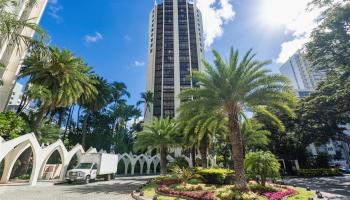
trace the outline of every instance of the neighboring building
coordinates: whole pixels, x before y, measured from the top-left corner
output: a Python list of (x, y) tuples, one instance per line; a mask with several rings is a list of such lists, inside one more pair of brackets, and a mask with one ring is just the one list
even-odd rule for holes
[[(15, 45), (9, 45), (9, 41), (5, 39), (1, 42), (2, 46), (0, 48), (0, 62), (6, 66), (5, 70), (0, 70), (0, 77), (3, 81), (4, 85), (0, 87), (0, 112), (5, 110), (8, 103), (10, 99), (13, 89), (15, 85), (18, 72), (19, 72), (21, 61), (24, 57), (26, 53), (26, 49), (24, 43), (21, 48)], [(30, 20), (34, 23), (39, 23), (41, 17), (43, 13), (46, 6), (48, 0), (37, 0), (37, 3), (32, 7), (28, 7), (27, 4), (28, 0), (17, 0), (19, 5), (16, 7), (9, 7), (9, 9), (18, 16), (18, 18), (25, 20)], [(35, 32), (28, 28), (26, 28), (18, 31), (24, 36), (33, 37)]]
[[(313, 70), (311, 64), (303, 56), (299, 49), (286, 63), (281, 66), (280, 71), (283, 75), (287, 76), (291, 82), (292, 85), (295, 90), (298, 97), (303, 98), (309, 96), (311, 92), (315, 90), (318, 84), (321, 80), (325, 78), (325, 73), (323, 72)], [(328, 143), (320, 145), (313, 144), (309, 145), (308, 150), (312, 156), (317, 156), (321, 152), (325, 152), (333, 158), (331, 164), (350, 165), (350, 147), (348, 143), (341, 141), (336, 141), (330, 140)], [(348, 126), (348, 133), (350, 129)]]
[(170, 117), (171, 118), (176, 116), (176, 109), (180, 106), (180, 101), (177, 97), (182, 89), (190, 88), (194, 86), (194, 81), (188, 79), (193, 70), (201, 70), (201, 60), (203, 57), (204, 46), (203, 45), (203, 30), (201, 13), (194, 3), (187, 0), (164, 0), (163, 3), (156, 4), (150, 15), (149, 22), (149, 41), (148, 64), (147, 90), (153, 91), (154, 97), (154, 102), (150, 110), (145, 115), (145, 120), (148, 121), (154, 116)]
[(7, 110), (16, 112), (21, 102), (21, 100), (23, 93), (23, 85), (18, 83), (16, 83), (11, 95), (9, 102), (7, 106)]
[(302, 55), (300, 50), (298, 50), (286, 63), (281, 66), (280, 71), (283, 75), (287, 76), (290, 80), (292, 85), (297, 92), (297, 95), (301, 97), (309, 96), (310, 92), (316, 89), (318, 83), (325, 77), (325, 73), (318, 71), (313, 70), (309, 62)]

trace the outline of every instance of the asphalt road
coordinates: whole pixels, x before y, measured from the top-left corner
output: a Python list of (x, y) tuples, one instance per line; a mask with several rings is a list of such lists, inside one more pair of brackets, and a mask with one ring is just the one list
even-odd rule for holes
[(52, 185), (51, 183), (39, 182), (37, 186), (32, 186), (25, 185), (19, 186), (0, 186), (0, 200), (113, 200), (131, 200), (131, 191), (136, 189), (145, 182), (152, 177), (142, 176), (144, 177), (118, 177), (114, 180), (108, 181), (101, 181), (93, 182), (87, 185), (74, 184), (72, 185), (65, 184), (59, 185)]
[(323, 195), (326, 199), (335, 200), (350, 200), (350, 176), (348, 175), (346, 176), (331, 177), (309, 178), (297, 178), (287, 179), (285, 180), (287, 184), (294, 184), (298, 186), (306, 188), (306, 187), (310, 187), (311, 190), (319, 190)]

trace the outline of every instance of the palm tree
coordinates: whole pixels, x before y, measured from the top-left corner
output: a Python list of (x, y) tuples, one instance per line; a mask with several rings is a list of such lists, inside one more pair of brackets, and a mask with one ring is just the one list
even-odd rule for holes
[(19, 76), (20, 78), (29, 77), (28, 83), (42, 86), (49, 93), (49, 97), (43, 101), (40, 101), (40, 107), (36, 116), (36, 119), (33, 125), (33, 131), (40, 139), (40, 127), (46, 114), (57, 107), (66, 107), (75, 103), (76, 103), (81, 96), (83, 94), (87, 96), (96, 94), (97, 92), (95, 85), (96, 81), (92, 78), (95, 76), (91, 73), (91, 68), (84, 64), (81, 58), (75, 57), (73, 53), (67, 50), (61, 50), (55, 47), (48, 47), (50, 55), (44, 55), (34, 50), (30, 54), (23, 62), (23, 67)]
[[(125, 84), (121, 82), (115, 82), (113, 83), (112, 84), (112, 93), (111, 91), (113, 101), (114, 103), (114, 110), (117, 110), (119, 105), (127, 103), (126, 102), (126, 100), (124, 98), (125, 96), (129, 98), (130, 97), (130, 93), (127, 90), (127, 88)], [(116, 133), (116, 129), (119, 121), (120, 120), (119, 117), (116, 117), (114, 122), (113, 129), (113, 135), (114, 137)]]
[[(0, 41), (3, 42), (7, 41), (10, 44), (16, 45), (18, 47), (22, 47), (23, 43), (28, 47), (34, 42), (36, 41), (26, 35), (22, 35), (21, 30), (27, 28), (35, 31), (41, 39), (45, 36), (45, 32), (36, 24), (32, 22), (32, 19), (23, 19), (15, 13), (11, 12), (11, 7), (15, 7), (23, 1), (4, 0), (0, 0)], [(31, 7), (36, 6), (37, 0), (29, 0), (26, 4), (27, 7)]]
[(168, 118), (164, 119), (165, 118), (154, 118), (150, 123), (145, 125), (143, 131), (137, 133), (136, 139), (134, 144), (134, 148), (137, 152), (138, 150), (151, 149), (158, 149), (160, 153), (160, 171), (161, 175), (165, 175), (167, 172), (166, 166), (167, 162), (168, 149), (170, 145), (176, 145), (175, 141), (179, 141), (180, 135), (177, 139), (178, 128), (175, 122)]
[[(0, 3), (0, 45), (5, 45), (6, 41), (10, 45), (14, 45), (17, 47), (22, 47), (24, 43), (25, 47), (26, 48), (31, 46), (35, 46), (39, 47), (41, 45), (36, 45), (41, 42), (35, 40), (28, 36), (22, 35), (20, 30), (27, 28), (35, 31), (39, 37), (38, 38), (42, 41), (45, 36), (45, 32), (36, 24), (31, 22), (31, 19), (27, 20), (21, 18), (17, 15), (11, 11), (11, 7), (15, 7), (22, 2), (10, 0), (1, 0)], [(29, 0), (26, 6), (31, 7), (36, 4), (36, 0)], [(4, 63), (0, 63), (0, 71), (4, 70), (6, 67)], [(0, 78), (0, 86), (3, 86), (3, 82)]]
[(85, 150), (86, 146), (86, 142), (87, 124), (89, 118), (92, 113), (97, 111), (105, 107), (109, 104), (111, 103), (112, 96), (111, 95), (111, 87), (107, 81), (107, 80), (99, 76), (98, 76), (94, 78), (96, 81), (95, 86), (98, 92), (98, 93), (92, 96), (83, 94), (80, 99), (82, 108), (85, 108), (85, 114), (83, 118), (82, 137), (82, 146)]
[(147, 112), (150, 112), (151, 108), (152, 103), (153, 105), (154, 99), (153, 94), (149, 89), (148, 91), (141, 93), (141, 100), (140, 100), (135, 104), (138, 106), (142, 104), (146, 105), (145, 106), (145, 111), (144, 116), (145, 116)]
[[(218, 52), (213, 51), (215, 60), (215, 68), (205, 61), (202, 61), (206, 72), (193, 72), (193, 78), (197, 81), (200, 87), (188, 89), (181, 92), (180, 97), (184, 101), (182, 104), (183, 109), (189, 109), (197, 105), (201, 105), (209, 112), (218, 113), (222, 113), (228, 118), (227, 128), (229, 141), (232, 146), (232, 157), (234, 162), (235, 178), (235, 185), (238, 190), (247, 190), (247, 182), (244, 172), (244, 150), (241, 133), (240, 120), (245, 111), (253, 111), (257, 109), (264, 110), (268, 113), (270, 108), (278, 108), (290, 111), (288, 105), (294, 103), (296, 98), (291, 91), (287, 78), (281, 75), (277, 75), (271, 74), (271, 71), (263, 68), (271, 62), (261, 62), (255, 59), (255, 54), (250, 50), (240, 59), (238, 51), (231, 48), (229, 59), (227, 63), (222, 59)], [(186, 101), (189, 97), (193, 99), (192, 101)]]
[(216, 114), (205, 111), (198, 107), (193, 107), (188, 110), (183, 110), (180, 106), (179, 110), (179, 115), (178, 119), (180, 126), (181, 126), (186, 137), (187, 138), (195, 144), (199, 144), (199, 150), (201, 157), (202, 167), (208, 167), (208, 163), (207, 159), (208, 151), (209, 147), (213, 140), (215, 136), (224, 133), (224, 129), (223, 125), (224, 120), (224, 116), (220, 114)]
[(263, 129), (264, 125), (256, 120), (254, 119), (248, 119), (250, 120), (245, 120), (241, 125), (241, 131), (243, 144), (245, 152), (258, 150), (260, 148), (267, 146), (269, 142), (269, 137), (271, 133), (268, 131)]

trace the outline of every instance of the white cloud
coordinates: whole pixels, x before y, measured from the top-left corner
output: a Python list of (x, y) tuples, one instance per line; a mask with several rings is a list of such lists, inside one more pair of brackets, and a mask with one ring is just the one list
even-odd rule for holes
[[(298, 49), (300, 49), (309, 41), (311, 32), (317, 25), (317, 20), (322, 10), (319, 9), (308, 11), (307, 8), (308, 3), (312, 0), (278, 0), (282, 6), (277, 6), (271, 9), (276, 9), (276, 12), (282, 13), (280, 14), (284, 16), (279, 22), (283, 24), (285, 30), (285, 34), (290, 34), (294, 38), (281, 44), (281, 50), (278, 57), (276, 61), (279, 63), (283, 63), (287, 61)], [(274, 12), (272, 10), (267, 12)], [(263, 0), (266, 1), (272, 1), (270, 0)], [(271, 0), (276, 2), (277, 0)]]
[(145, 64), (145, 62), (143, 61), (134, 61), (134, 66), (140, 67), (138, 66), (144, 66)]
[(48, 13), (51, 17), (55, 19), (57, 23), (61, 22), (63, 18), (59, 15), (59, 13), (62, 9), (63, 11), (63, 6), (60, 5), (58, 1), (59, 0), (49, 0), (48, 3)]
[(224, 24), (234, 19), (235, 13), (232, 3), (228, 0), (197, 0), (197, 6), (200, 10), (202, 14), (203, 21), (203, 25), (205, 41), (205, 45), (206, 49), (207, 49), (211, 46), (215, 39), (222, 36), (224, 32), (223, 28), (223, 24)]
[(93, 35), (86, 35), (85, 37), (85, 41), (87, 44), (94, 43), (95, 43), (103, 39), (103, 35), (101, 33), (97, 32)]

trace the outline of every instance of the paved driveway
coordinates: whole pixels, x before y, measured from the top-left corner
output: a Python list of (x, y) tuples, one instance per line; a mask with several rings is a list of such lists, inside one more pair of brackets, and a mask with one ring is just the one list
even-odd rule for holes
[(336, 200), (350, 200), (350, 177), (349, 175), (347, 176), (332, 177), (310, 178), (298, 178), (288, 179), (285, 181), (289, 184), (296, 184), (297, 186), (306, 187), (310, 187), (310, 189), (315, 190), (319, 190), (327, 199)]
[(41, 182), (36, 186), (33, 187), (29, 186), (0, 186), (0, 200), (113, 200), (127, 200), (132, 199), (130, 193), (148, 180), (153, 177), (142, 176), (144, 177), (118, 177), (114, 180), (110, 181), (100, 181), (91, 183), (87, 185), (77, 185), (79, 184), (71, 185), (64, 184), (62, 185), (53, 185), (49, 183), (45, 183)]

